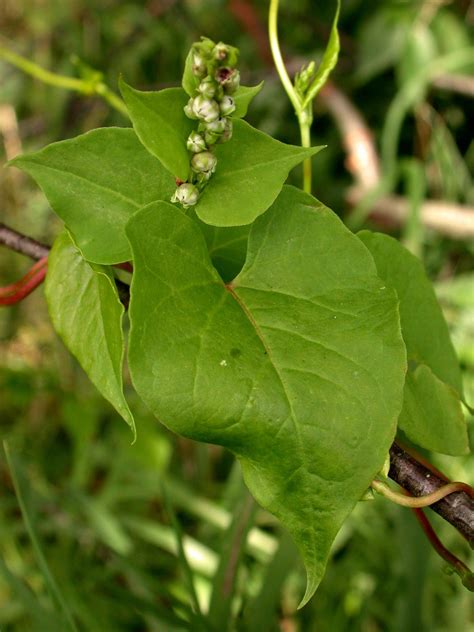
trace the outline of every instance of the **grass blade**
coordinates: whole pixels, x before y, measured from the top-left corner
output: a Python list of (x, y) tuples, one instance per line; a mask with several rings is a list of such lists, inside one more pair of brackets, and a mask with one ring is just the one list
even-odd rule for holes
[(240, 558), (245, 546), (246, 541), (256, 510), (255, 502), (242, 482), (242, 490), (240, 502), (236, 504), (232, 521), (224, 536), (220, 557), (219, 565), (213, 581), (213, 586), (208, 616), (211, 625), (217, 630), (227, 630), (231, 619), (231, 610)]
[(9, 469), (20, 508), (26, 529), (31, 541), (38, 565), (43, 575), (47, 587), (53, 600), (59, 607), (67, 624), (67, 628), (73, 632), (78, 632), (73, 616), (68, 606), (67, 602), (50, 570), (47, 562), (42, 550), (40, 542), (36, 532), (33, 516), (33, 512), (28, 501), (30, 490), (28, 482), (21, 469), (17, 461), (11, 452), (8, 444), (5, 440), (3, 444)]

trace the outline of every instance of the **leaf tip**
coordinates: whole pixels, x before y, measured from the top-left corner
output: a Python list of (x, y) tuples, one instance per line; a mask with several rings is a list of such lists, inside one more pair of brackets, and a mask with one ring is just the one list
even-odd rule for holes
[(132, 440), (130, 445), (132, 446), (136, 444), (137, 438), (137, 431), (135, 422), (133, 417), (131, 417), (131, 420), (126, 422), (129, 424), (132, 434)]
[(321, 578), (314, 574), (311, 570), (307, 568), (307, 581), (306, 590), (304, 595), (298, 606), (298, 610), (302, 609), (311, 599), (315, 593), (319, 585)]
[(262, 81), (253, 87), (255, 92), (255, 96), (261, 91), (264, 86), (265, 82), (263, 79)]
[(327, 148), (327, 145), (321, 145), (319, 146), (315, 146), (308, 148), (308, 152), (309, 152), (312, 157), (321, 151)]
[(124, 79), (122, 74), (121, 73), (119, 74), (118, 83), (119, 89), (122, 95), (123, 97), (124, 95), (124, 91), (131, 90), (131, 88)]

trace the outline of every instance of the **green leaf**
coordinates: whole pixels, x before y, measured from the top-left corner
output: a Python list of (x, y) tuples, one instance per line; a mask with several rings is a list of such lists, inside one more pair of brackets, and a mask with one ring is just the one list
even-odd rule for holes
[(303, 148), (284, 144), (257, 130), (244, 121), (235, 120), (233, 138), (227, 143), (215, 146), (215, 154), (217, 158), (217, 166), (216, 171), (202, 193), (195, 209), (198, 216), (203, 222), (217, 226), (235, 226), (249, 224), (268, 209), (280, 192), (290, 170), (303, 160), (317, 153), (322, 147)]
[(139, 138), (148, 151), (157, 158), (172, 175), (184, 181), (188, 179), (190, 164), (189, 154), (185, 144), (190, 133), (196, 126), (196, 122), (187, 118), (183, 109), (189, 99), (181, 88), (170, 88), (155, 92), (143, 92), (133, 89), (121, 79), (120, 84), (121, 92), (128, 109), (134, 128)]
[(48, 258), (48, 271), (45, 288), (49, 311), (54, 327), (71, 353), (75, 356), (90, 379), (99, 391), (114, 407), (130, 426), (135, 436), (135, 423), (123, 393), (122, 369), (124, 350), (124, 339), (122, 329), (123, 307), (119, 300), (112, 274), (106, 267), (90, 264), (84, 260), (66, 232), (58, 236)]
[(194, 439), (226, 446), (239, 457), (248, 487), (259, 503), (278, 517), (294, 537), (307, 566), (308, 581), (305, 603), (319, 585), (335, 535), (382, 465), (394, 435), (401, 406), (405, 369), (405, 351), (400, 332), (395, 293), (383, 287), (369, 253), (330, 210), (296, 189), (287, 186), (273, 206), (251, 228), (247, 260), (242, 272), (232, 283), (225, 286), (210, 262), (206, 244), (197, 224), (169, 203), (151, 204), (133, 217), (127, 228), (134, 255), (129, 356), (130, 370), (135, 388), (156, 416), (174, 431)]
[(189, 97), (195, 96), (197, 88), (201, 80), (192, 72), (194, 49), (191, 47), (186, 58), (184, 71), (182, 79), (182, 87)]
[(236, 92), (233, 96), (236, 105), (236, 109), (232, 115), (232, 118), (242, 118), (246, 116), (249, 105), (252, 100), (261, 90), (263, 86), (264, 82), (263, 81), (256, 86), (248, 87), (244, 86), (240, 86)]
[(18, 157), (9, 163), (20, 168), (30, 174), (43, 190), (54, 210), (66, 224), (85, 258), (96, 263), (109, 264), (130, 260), (130, 248), (124, 232), (125, 225), (132, 213), (150, 202), (162, 199), (169, 199), (175, 188), (173, 179), (143, 147), (131, 129), (105, 128), (94, 130), (74, 139), (51, 144), (38, 152)]
[[(399, 421), (400, 427), (412, 441), (428, 449), (451, 454), (465, 453), (468, 445), (465, 424), (461, 423), (459, 407), (453, 403), (454, 393), (459, 399), (462, 395), (462, 376), (446, 323), (432, 286), (424, 271), (422, 263), (396, 240), (386, 235), (362, 231), (358, 235), (373, 256), (379, 275), (389, 287), (395, 289), (400, 301), (400, 317), (403, 337), (406, 345), (409, 364), (409, 374), (405, 391), (405, 405)], [(446, 411), (440, 406), (448, 405)]]
[(462, 393), (462, 375), (449, 334), (448, 328), (431, 283), (427, 277), (421, 261), (407, 250), (395, 239), (387, 235), (362, 230), (358, 235), (370, 252), (376, 264), (379, 276), (397, 291), (400, 302), (400, 317), (403, 337), (407, 348), (408, 360), (426, 364), (440, 380), (450, 384), (458, 393)]
[(416, 443), (430, 450), (455, 456), (469, 453), (469, 447), (466, 423), (458, 393), (450, 386), (438, 379), (427, 365), (421, 364), (414, 369), (407, 372), (404, 394), (404, 403), (399, 420), (399, 425), (410, 439)]
[(340, 0), (337, 0), (337, 7), (331, 30), (329, 41), (320, 64), (312, 81), (306, 92), (304, 100), (302, 104), (302, 109), (308, 106), (315, 97), (326, 82), (330, 74), (337, 63), (340, 47), (339, 35), (337, 28), (340, 10)]

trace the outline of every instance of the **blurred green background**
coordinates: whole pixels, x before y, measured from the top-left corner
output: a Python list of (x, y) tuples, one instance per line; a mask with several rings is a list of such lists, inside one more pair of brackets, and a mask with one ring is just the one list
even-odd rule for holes
[[(129, 387), (127, 395), (137, 418), (138, 442), (131, 446), (131, 432), (108, 404), (102, 400), (52, 331), (41, 289), (17, 306), (0, 310), (0, 430), (9, 450), (0, 452), (0, 630), (22, 632), (68, 630), (68, 616), (73, 616), (80, 631), (163, 631), (212, 629), (193, 614), (190, 575), (203, 613), (211, 606), (215, 630), (353, 632), (463, 632), (474, 629), (473, 599), (430, 548), (410, 512), (381, 500), (360, 503), (339, 535), (325, 579), (310, 604), (300, 612), (296, 609), (305, 587), (305, 575), (294, 548), (271, 515), (253, 507), (231, 455), (213, 446), (199, 445), (172, 435), (152, 418)], [(313, 192), (350, 224), (390, 231), (422, 258), (443, 305), (463, 369), (468, 400), (474, 403), (474, 300), (473, 163), (474, 3), (470, 0), (347, 0), (342, 2), (340, 59), (330, 87), (316, 100), (312, 142), (328, 146), (313, 161)], [(269, 59), (266, 38), (266, 2), (209, 0), (69, 0), (0, 0), (0, 44), (59, 74), (88, 77), (94, 68), (115, 92), (119, 74), (136, 87), (149, 90), (179, 84), (188, 47), (203, 34), (240, 47), (243, 84), (266, 80), (247, 117), (252, 124), (283, 141), (299, 143), (298, 126)], [(128, 121), (97, 96), (84, 96), (38, 82), (5, 61), (0, 54), (0, 161), (99, 126), (128, 125)], [(390, 202), (382, 218), (367, 214), (360, 191), (364, 174), (346, 151), (352, 138), (335, 110), (334, 90), (363, 116), (377, 152), (384, 196), (403, 196), (407, 212), (403, 222), (390, 217)], [(295, 71), (305, 60), (320, 59), (329, 34), (335, 2), (286, 0), (280, 6), (280, 38), (285, 57)], [(50, 244), (60, 227), (41, 192), (20, 171), (0, 169), (0, 221)], [(238, 569), (234, 596), (228, 603), (215, 601), (230, 554), (239, 548), (238, 521), (246, 511), (256, 514)], [(427, 456), (455, 480), (474, 481), (474, 459)], [(28, 269), (28, 260), (0, 248), (0, 284), (11, 283)], [(443, 541), (466, 561), (470, 550), (452, 528), (436, 517), (432, 519)], [(423, 202), (434, 199), (452, 211), (439, 231), (423, 220)], [(467, 213), (471, 229), (459, 228), (458, 212)], [(302, 176), (297, 168), (289, 178), (298, 185)]]

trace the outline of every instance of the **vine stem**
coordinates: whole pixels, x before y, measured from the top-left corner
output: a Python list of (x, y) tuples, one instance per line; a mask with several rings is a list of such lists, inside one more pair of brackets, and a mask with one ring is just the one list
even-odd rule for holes
[(445, 547), (438, 537), (426, 515), (421, 508), (413, 508), (412, 510), (417, 520), (424, 532), (431, 545), (438, 555), (450, 565), (462, 580), (462, 582), (469, 590), (474, 591), (474, 575), (466, 564), (459, 559), (450, 551)]
[(128, 111), (123, 101), (106, 84), (101, 81), (89, 81), (82, 79), (60, 75), (45, 69), (26, 58), (0, 45), (0, 59), (3, 59), (29, 75), (47, 84), (57, 87), (73, 91), (86, 95), (91, 95), (95, 94), (100, 96), (113, 108), (128, 118)]
[[(305, 108), (288, 74), (281, 52), (278, 36), (278, 16), (279, 0), (270, 0), (270, 4), (268, 18), (268, 31), (271, 50), (275, 66), (283, 86), (294, 108), (300, 129), (301, 143), (303, 147), (308, 148), (311, 146), (310, 137), (310, 131), (312, 120), (312, 105), (310, 102)], [(303, 188), (305, 192), (311, 193), (312, 165), (311, 158), (306, 158), (303, 163)]]
[(395, 503), (405, 507), (413, 508), (420, 508), (427, 507), (439, 501), (454, 492), (463, 491), (474, 497), (474, 490), (468, 485), (461, 482), (452, 482), (442, 486), (435, 491), (425, 495), (416, 497), (410, 497), (392, 490), (386, 483), (378, 480), (373, 480), (371, 484), (372, 488), (385, 497)]
[[(312, 122), (312, 104), (310, 103), (298, 116), (301, 138), (301, 143), (303, 147), (307, 148), (311, 147), (310, 131)], [(303, 187), (304, 191), (311, 194), (312, 174), (312, 163), (311, 158), (306, 158), (303, 162)]]
[(44, 280), (46, 275), (48, 257), (46, 256), (36, 262), (28, 272), (23, 277), (13, 284), (0, 288), (0, 306), (5, 306), (12, 305), (21, 301), (34, 291)]

